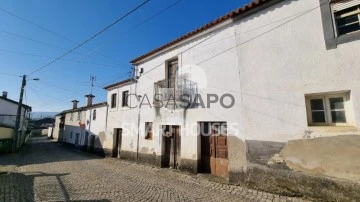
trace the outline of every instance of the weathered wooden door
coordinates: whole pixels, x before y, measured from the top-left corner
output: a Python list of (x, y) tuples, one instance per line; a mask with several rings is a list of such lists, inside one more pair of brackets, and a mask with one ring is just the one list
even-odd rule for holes
[(180, 159), (181, 143), (180, 127), (178, 126), (166, 126), (165, 133), (167, 134), (163, 136), (164, 144), (164, 148), (163, 161), (162, 166), (165, 167), (178, 168)]
[(227, 138), (227, 134), (222, 133), (221, 130), (211, 130), (210, 135), (201, 135), (201, 154), (202, 170), (205, 172), (210, 172), (212, 175), (219, 176), (226, 178), (228, 177), (228, 153)]

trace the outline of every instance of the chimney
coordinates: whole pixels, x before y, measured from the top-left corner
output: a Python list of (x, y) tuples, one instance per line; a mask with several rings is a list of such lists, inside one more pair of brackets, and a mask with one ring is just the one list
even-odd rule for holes
[(88, 107), (92, 105), (92, 101), (95, 96), (91, 94), (86, 95), (85, 96), (87, 99), (87, 105), (86, 106)]
[(2, 97), (5, 98), (7, 98), (8, 92), (7, 91), (3, 91), (2, 93)]
[(73, 109), (77, 109), (77, 106), (79, 101), (78, 100), (75, 100), (71, 101), (73, 104)]

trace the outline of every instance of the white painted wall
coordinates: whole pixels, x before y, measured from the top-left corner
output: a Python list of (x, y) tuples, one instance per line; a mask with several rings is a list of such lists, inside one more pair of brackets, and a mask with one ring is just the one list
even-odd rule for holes
[[(197, 133), (197, 123), (205, 121), (223, 121), (227, 122), (229, 126), (228, 133), (243, 141), (244, 137), (242, 122), (241, 99), (239, 99), (240, 86), (238, 82), (239, 78), (238, 71), (238, 61), (236, 49), (227, 50), (235, 44), (234, 26), (225, 26), (216, 31), (210, 33), (165, 52), (138, 65), (137, 68), (143, 68), (144, 72), (139, 78), (138, 83), (114, 89), (108, 92), (108, 101), (110, 104), (112, 92), (121, 95), (121, 91), (128, 90), (144, 97), (147, 94), (151, 105), (153, 105), (154, 82), (162, 80), (166, 78), (165, 73), (166, 61), (177, 57), (179, 62), (179, 76), (187, 77), (188, 79), (198, 83), (199, 87), (198, 90), (206, 103), (206, 93), (218, 94), (220, 96), (227, 92), (233, 94), (236, 98), (235, 106), (230, 109), (225, 109), (221, 107), (219, 103), (213, 105), (208, 109), (201, 108), (184, 110), (180, 109), (174, 110), (161, 108), (160, 112), (160, 118), (156, 116), (155, 108), (151, 108), (147, 105), (141, 107), (140, 117), (138, 117), (139, 107), (132, 109), (118, 107), (115, 109), (109, 109), (109, 129), (116, 128), (123, 128), (124, 125), (130, 123), (138, 123), (138, 118), (140, 119), (139, 128), (139, 152), (143, 153), (161, 155), (161, 150), (162, 138), (158, 136), (160, 135), (161, 125), (178, 125), (182, 128), (181, 135), (181, 158), (195, 160), (200, 159), (200, 139)], [(123, 135), (123, 150), (136, 152), (137, 148), (137, 138), (138, 132), (136, 124), (134, 129), (130, 135)], [(145, 122), (153, 122), (153, 130), (154, 136), (152, 140), (145, 139)], [(122, 100), (120, 96), (117, 100)]]
[[(108, 107), (106, 106), (100, 106), (98, 107), (90, 107), (90, 108), (86, 110), (86, 115), (85, 119), (86, 127), (86, 132), (89, 132), (89, 135), (94, 135), (96, 139), (95, 142), (95, 147), (100, 148), (111, 148), (112, 146), (112, 137), (106, 133), (107, 117), (107, 113)], [(96, 111), (96, 118), (97, 119), (93, 120), (93, 114), (95, 109)], [(85, 136), (81, 139), (82, 144), (85, 144)]]
[[(360, 40), (340, 45), (334, 50), (326, 50), (324, 39), (320, 9), (318, 0), (303, 0), (301, 1), (287, 1), (278, 5), (236, 22), (236, 41), (240, 64), (240, 74), (241, 95), (244, 101), (244, 119), (246, 135), (246, 139), (274, 141), (286, 141), (294, 139), (301, 139), (305, 134), (305, 130), (309, 130), (306, 113), (305, 100), (305, 94), (351, 90), (351, 107), (354, 113), (347, 113), (347, 119), (357, 127), (360, 123), (360, 81), (360, 59), (359, 54)], [(291, 20), (296, 14), (307, 13), (295, 19)]]
[[(85, 123), (86, 117), (86, 110), (82, 110), (81, 113), (81, 118), (82, 119), (78, 120), (78, 112), (70, 112), (66, 113), (65, 118), (65, 124), (63, 140), (64, 142), (72, 144), (75, 144), (76, 138), (76, 134), (79, 134), (79, 145), (80, 143), (81, 138), (84, 134), (85, 129), (80, 128), (79, 122), (84, 123)], [(71, 121), (71, 113), (73, 113), (73, 118)]]
[[(0, 100), (0, 114), (3, 115), (17, 115), (17, 111), (18, 105), (14, 103), (1, 99)], [(27, 117), (28, 119), (30, 111), (27, 109), (23, 107), (22, 106), (21, 113), (20, 122), (20, 126), (23, 126), (24, 129), (26, 129), (28, 124)], [(14, 127), (15, 125), (16, 116), (13, 121), (11, 120), (8, 121), (9, 124), (13, 122)]]

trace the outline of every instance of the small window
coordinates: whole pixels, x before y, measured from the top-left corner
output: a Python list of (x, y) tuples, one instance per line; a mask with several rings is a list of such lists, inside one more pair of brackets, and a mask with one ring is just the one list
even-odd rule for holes
[(71, 112), (70, 116), (70, 120), (73, 121), (73, 112)]
[(73, 137), (73, 131), (71, 131), (70, 135), (70, 139), (74, 138)]
[(332, 4), (333, 11), (334, 13), (334, 19), (337, 30), (337, 36), (345, 35), (346, 34), (355, 32), (360, 30), (360, 2), (359, 0), (355, 0), (349, 1), (350, 0), (338, 1)]
[(122, 107), (128, 106), (128, 95), (129, 91), (123, 91), (122, 94)]
[(81, 112), (80, 110), (77, 114), (77, 120), (81, 120)]
[(94, 109), (93, 112), (93, 120), (96, 120), (96, 109)]
[(145, 122), (145, 139), (147, 139), (152, 140), (153, 136), (152, 127), (152, 122)]
[(306, 96), (306, 105), (309, 125), (337, 125), (342, 126), (347, 125), (346, 110), (346, 106), (349, 99), (349, 92), (344, 94), (332, 94), (318, 95)]
[(115, 93), (111, 95), (111, 108), (116, 108), (117, 94)]

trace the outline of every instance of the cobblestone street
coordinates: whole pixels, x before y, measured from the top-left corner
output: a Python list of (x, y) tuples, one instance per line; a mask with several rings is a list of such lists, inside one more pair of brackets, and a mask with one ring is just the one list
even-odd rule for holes
[(17, 154), (0, 155), (0, 201), (71, 201), (75, 200), (100, 201), (300, 201), (300, 199), (285, 197), (240, 187), (213, 182), (201, 175), (188, 175), (174, 170), (157, 168), (109, 158), (102, 158), (89, 154), (76, 151), (44, 138), (33, 138), (23, 150)]

